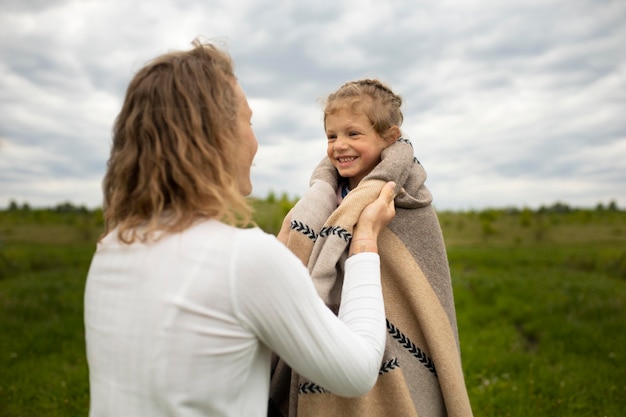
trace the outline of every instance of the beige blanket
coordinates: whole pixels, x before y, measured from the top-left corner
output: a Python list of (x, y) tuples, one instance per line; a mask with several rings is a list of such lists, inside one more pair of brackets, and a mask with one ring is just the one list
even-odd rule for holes
[(377, 383), (369, 393), (358, 398), (339, 397), (296, 374), (277, 357), (273, 366), (270, 406), (270, 416), (372, 416), (466, 417), (472, 415), (461, 364), (454, 303), (447, 257), (439, 223), (431, 203), (432, 197), (425, 185), (426, 174), (420, 163), (414, 158), (412, 145), (405, 139), (400, 139), (383, 152), (381, 163), (337, 206), (336, 191), (340, 177), (326, 157), (313, 172), (310, 188), (293, 210), (286, 244), (308, 267), (318, 292), (330, 308), (336, 312), (339, 306), (344, 264), (353, 228), (362, 209), (376, 198), (386, 181), (395, 181), (400, 191), (395, 200), (396, 216), (379, 239), (379, 248), (388, 334), (386, 348)]

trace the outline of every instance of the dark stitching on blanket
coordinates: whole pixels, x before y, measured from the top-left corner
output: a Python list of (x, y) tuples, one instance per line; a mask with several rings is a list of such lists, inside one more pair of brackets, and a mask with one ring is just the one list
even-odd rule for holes
[(399, 142), (401, 142), (406, 143), (410, 145), (412, 148), (413, 146), (410, 140), (406, 138), (402, 138), (402, 137), (397, 140)]
[(300, 232), (306, 236), (314, 242), (317, 240), (317, 236), (315, 232), (307, 225), (299, 221), (293, 220), (292, 219), (290, 226), (291, 229)]
[(318, 237), (326, 237), (330, 235), (335, 235), (342, 239), (348, 244), (353, 236), (345, 229), (340, 226), (329, 226), (322, 228), (318, 236), (308, 225), (296, 220), (292, 220), (290, 224), (291, 229), (301, 233), (306, 236), (315, 243)]
[(342, 239), (347, 243), (351, 240), (352, 236), (347, 230), (339, 226), (328, 226), (322, 228), (319, 235), (321, 237), (325, 237), (331, 235), (335, 235)]
[(320, 386), (311, 382), (305, 382), (307, 383), (303, 383), (299, 384), (299, 394), (308, 394), (315, 393), (322, 394), (327, 392), (327, 390)]
[(392, 371), (394, 369), (399, 368), (399, 363), (398, 358), (393, 358), (383, 363), (379, 371), (379, 375)]
[[(406, 143), (410, 145), (413, 149), (413, 146), (410, 140), (405, 138), (400, 138), (396, 141)], [(413, 161), (413, 162), (418, 164), (421, 165), (420, 161), (414, 156)]]
[(435, 366), (431, 358), (430, 358), (401, 332), (387, 319), (387, 329), (391, 336), (395, 339), (415, 357), (431, 372), (437, 377), (437, 374)]
[[(299, 394), (322, 394), (328, 392), (327, 390), (320, 386), (314, 383), (310, 382), (307, 382), (299, 384)], [(383, 363), (379, 371), (379, 375), (389, 372), (399, 367), (399, 362), (397, 358), (393, 358)]]

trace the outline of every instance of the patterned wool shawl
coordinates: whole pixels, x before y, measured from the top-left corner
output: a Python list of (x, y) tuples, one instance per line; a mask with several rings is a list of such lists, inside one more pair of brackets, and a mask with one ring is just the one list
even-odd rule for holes
[(354, 226), (363, 208), (377, 198), (383, 185), (388, 181), (396, 181), (398, 194), (395, 200), (396, 216), (379, 238), (382, 281), (388, 332), (384, 357), (376, 384), (370, 392), (358, 398), (340, 397), (292, 372), (279, 358), (274, 358), (270, 399), (270, 416), (345, 416), (468, 417), (472, 415), (461, 364), (455, 310), (448, 261), (439, 222), (431, 203), (432, 197), (425, 185), (426, 173), (413, 154), (413, 147), (407, 139), (400, 139), (383, 152), (380, 163), (344, 199), (338, 207), (336, 192), (341, 179), (327, 157), (313, 171), (310, 188), (292, 210), (290, 229), (285, 243), (308, 267), (318, 292), (328, 306), (336, 312), (340, 301), (343, 267)]

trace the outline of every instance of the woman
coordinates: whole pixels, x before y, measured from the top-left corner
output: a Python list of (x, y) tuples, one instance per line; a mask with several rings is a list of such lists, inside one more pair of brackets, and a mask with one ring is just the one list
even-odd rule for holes
[(385, 323), (377, 242), (378, 236), (395, 214), (393, 203), (395, 183), (386, 183), (377, 199), (357, 214), (358, 221), (344, 233), (351, 242), (340, 312), (336, 317), (318, 296), (305, 266), (280, 241), (256, 228), (248, 228), (252, 213), (245, 196), (251, 192), (250, 169), (258, 145), (250, 124), (252, 111), (235, 77), (230, 57), (216, 46), (195, 42), (191, 51), (169, 53), (156, 58), (137, 73), (129, 85), (124, 103), (114, 127), (112, 149), (103, 185), (105, 227), (88, 274), (85, 292), (86, 347), (90, 374), (90, 416), (266, 416), (270, 373), (270, 352), (275, 351), (300, 374), (340, 396), (358, 396), (368, 391), (376, 381), (385, 343)]

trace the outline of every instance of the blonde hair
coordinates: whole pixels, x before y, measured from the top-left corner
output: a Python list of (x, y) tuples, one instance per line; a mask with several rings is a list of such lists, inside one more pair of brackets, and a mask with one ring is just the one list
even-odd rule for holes
[(326, 100), (324, 110), (324, 127), (328, 115), (335, 114), (342, 110), (347, 109), (353, 113), (357, 114), (361, 113), (367, 116), (376, 132), (382, 137), (386, 139), (390, 127), (395, 126), (400, 127), (403, 121), (403, 115), (400, 109), (402, 102), (402, 98), (378, 80), (374, 79), (362, 79), (364, 80), (352, 81), (344, 84), (334, 93), (330, 94)]
[(232, 225), (241, 226), (250, 224), (252, 210), (247, 199), (239, 190), (236, 171), (239, 142), (237, 118), (239, 103), (235, 90), (236, 80), (230, 55), (215, 46), (195, 39), (191, 50), (171, 52), (157, 57), (137, 72), (128, 87), (122, 108), (114, 124), (112, 149), (103, 183), (105, 231), (103, 237), (117, 227), (119, 239), (126, 243), (152, 238), (156, 231), (181, 232), (200, 218), (215, 218)]

